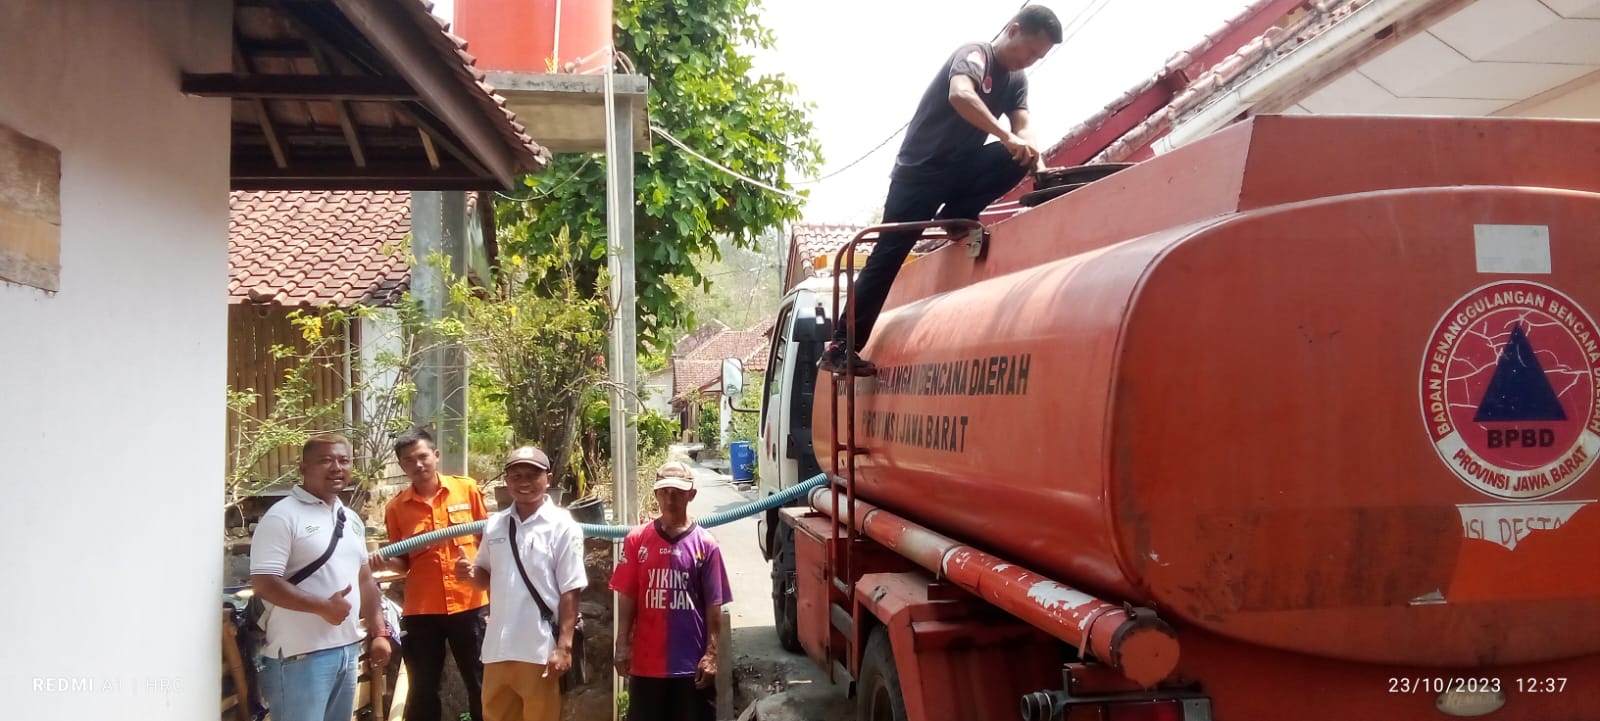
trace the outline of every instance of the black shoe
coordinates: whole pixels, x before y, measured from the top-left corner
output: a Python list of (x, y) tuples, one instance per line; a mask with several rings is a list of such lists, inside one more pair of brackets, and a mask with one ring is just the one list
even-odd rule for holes
[(876, 366), (869, 361), (863, 359), (855, 352), (851, 351), (847, 352), (843, 344), (835, 342), (831, 343), (819, 359), (816, 366), (820, 369), (837, 375), (872, 376), (877, 372)]

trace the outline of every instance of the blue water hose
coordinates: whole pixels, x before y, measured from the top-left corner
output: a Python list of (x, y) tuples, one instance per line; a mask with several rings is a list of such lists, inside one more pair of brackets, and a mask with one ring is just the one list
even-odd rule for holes
[[(762, 512), (786, 505), (827, 482), (826, 474), (818, 474), (809, 479), (770, 496), (710, 515), (697, 521), (703, 527), (715, 527)], [(378, 549), (378, 553), (389, 558), (394, 558), (443, 541), (465, 535), (481, 534), (487, 521), (474, 521), (418, 535)], [(611, 539), (623, 539), (633, 527), (629, 526), (589, 524), (579, 524), (584, 536)]]

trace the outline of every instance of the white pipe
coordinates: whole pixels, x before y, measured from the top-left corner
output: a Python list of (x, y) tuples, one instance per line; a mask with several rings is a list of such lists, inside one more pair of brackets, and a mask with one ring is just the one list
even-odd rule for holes
[(1336, 60), (1371, 42), (1371, 34), (1414, 14), (1439, 0), (1373, 0), (1326, 31), (1308, 41), (1261, 73), (1247, 80), (1213, 101), (1199, 112), (1175, 125), (1169, 134), (1155, 141), (1151, 147), (1158, 156), (1226, 126), (1241, 113), (1249, 110), (1261, 101), (1282, 91), (1309, 71), (1316, 69), (1331, 59)]
[(555, 67), (554, 72), (561, 72), (562, 63), (560, 52), (562, 5), (561, 0), (556, 0), (555, 5), (554, 33), (552, 53), (553, 57), (553, 63)]

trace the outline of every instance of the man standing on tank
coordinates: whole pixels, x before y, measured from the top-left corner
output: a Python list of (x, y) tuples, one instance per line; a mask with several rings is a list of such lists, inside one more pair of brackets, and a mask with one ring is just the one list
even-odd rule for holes
[[(883, 223), (968, 219), (976, 220), (980, 211), (1016, 185), (1029, 170), (1038, 169), (1042, 158), (1030, 134), (1027, 104), (1027, 78), (1022, 71), (1040, 60), (1064, 38), (1061, 23), (1050, 9), (1031, 4), (1020, 11), (995, 43), (971, 43), (958, 48), (941, 68), (919, 102), (897, 157), (883, 212)], [(846, 312), (855, 328), (854, 348), (847, 348), (846, 322), (835, 323), (834, 338), (817, 363), (820, 369), (841, 375), (849, 369), (858, 375), (873, 375), (875, 366), (858, 355), (866, 343), (901, 265), (920, 234), (913, 231), (883, 234), (854, 283), (853, 299)], [(992, 134), (999, 142), (984, 144)], [(1009, 130), (998, 119), (1005, 116)]]

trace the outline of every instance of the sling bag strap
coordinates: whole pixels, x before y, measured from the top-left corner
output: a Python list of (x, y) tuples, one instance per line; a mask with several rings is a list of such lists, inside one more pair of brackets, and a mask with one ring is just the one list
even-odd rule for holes
[[(331, 558), (341, 538), (345, 522), (344, 510), (340, 508), (333, 531), (333, 535), (327, 548), (319, 557), (286, 579), (289, 584), (297, 585), (309, 577), (323, 566)], [(252, 595), (245, 607), (245, 628), (253, 634), (264, 630), (271, 610), (266, 603), (259, 595)], [(263, 641), (257, 637), (250, 642), (254, 645), (258, 645)]]
[(337, 510), (338, 516), (334, 528), (332, 537), (327, 548), (319, 557), (287, 579), (290, 584), (297, 585), (309, 577), (323, 566), (332, 556), (341, 538), (345, 523), (345, 515), (342, 508)]
[(523, 581), (539, 607), (542, 619), (554, 629), (554, 614), (533, 585), (520, 556), (519, 546), (517, 540), (517, 520), (513, 514), (507, 514), (509, 536), (513, 558)]

